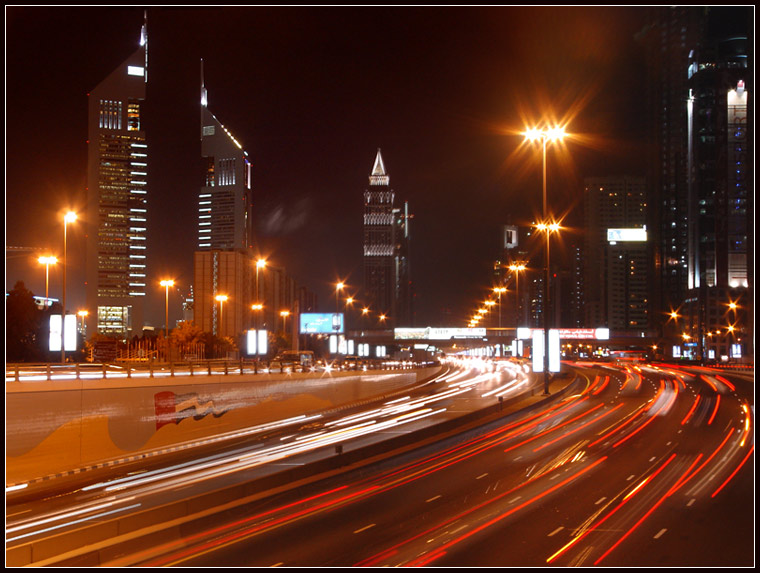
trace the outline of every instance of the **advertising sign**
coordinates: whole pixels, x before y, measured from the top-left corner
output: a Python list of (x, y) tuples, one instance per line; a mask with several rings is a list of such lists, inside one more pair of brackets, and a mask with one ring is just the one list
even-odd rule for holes
[[(64, 351), (76, 351), (76, 315), (67, 314), (65, 318), (64, 341)], [(50, 315), (49, 351), (61, 351), (61, 315)]]
[(300, 316), (300, 334), (339, 334), (344, 332), (344, 315), (341, 313), (302, 313)]

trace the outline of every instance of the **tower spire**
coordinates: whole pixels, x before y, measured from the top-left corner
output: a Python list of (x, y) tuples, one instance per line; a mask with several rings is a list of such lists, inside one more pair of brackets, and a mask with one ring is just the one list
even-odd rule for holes
[(389, 185), (389, 177), (387, 174), (382, 157), (380, 147), (378, 149), (375, 161), (370, 177), (370, 185)]
[(206, 108), (208, 104), (207, 91), (205, 87), (205, 83), (203, 65), (203, 60), (201, 57), (200, 64), (201, 88), (201, 106)]

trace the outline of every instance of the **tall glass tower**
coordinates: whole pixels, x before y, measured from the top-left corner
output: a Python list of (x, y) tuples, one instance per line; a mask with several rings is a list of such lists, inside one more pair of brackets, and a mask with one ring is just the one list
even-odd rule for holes
[(125, 337), (142, 332), (148, 256), (147, 242), (148, 158), (144, 113), (147, 79), (147, 31), (145, 22), (141, 30), (138, 49), (93, 89), (89, 96), (87, 227), (86, 297), (88, 310), (96, 316), (97, 332)]
[[(254, 272), (253, 227), (253, 210), (251, 180), (251, 167), (247, 153), (231, 133), (208, 108), (208, 99), (201, 60), (201, 118), (200, 130), (202, 179), (198, 199), (198, 225), (197, 246), (194, 256), (194, 321), (203, 329), (221, 336), (234, 336), (250, 325), (250, 303), (254, 301), (252, 287), (252, 277)], [(224, 296), (226, 303), (217, 302)]]

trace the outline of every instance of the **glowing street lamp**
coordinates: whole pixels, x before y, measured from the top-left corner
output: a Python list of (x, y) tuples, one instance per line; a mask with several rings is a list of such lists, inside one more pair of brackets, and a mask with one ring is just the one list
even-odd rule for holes
[(46, 300), (45, 304), (48, 305), (49, 291), (49, 266), (57, 263), (57, 258), (54, 256), (42, 256), (38, 258), (38, 262), (45, 265), (46, 271), (46, 285), (45, 296)]
[[(256, 300), (255, 305), (260, 305), (261, 301), (260, 295), (259, 280), (259, 270), (263, 271), (265, 269), (267, 262), (264, 258), (260, 258), (256, 260), (255, 266), (256, 270), (255, 289), (255, 294)], [(256, 314), (255, 321), (255, 326), (258, 331), (259, 327), (258, 314)]]
[(81, 317), (82, 321), (82, 333), (86, 338), (86, 318), (89, 314), (87, 310), (81, 310), (76, 314)]
[(67, 241), (67, 225), (74, 222), (77, 218), (76, 213), (69, 211), (64, 216), (64, 239), (63, 262), (63, 285), (62, 308), (61, 335), (61, 360), (62, 364), (65, 364), (65, 353), (64, 338), (66, 309), (66, 291)]
[(169, 339), (168, 338), (168, 295), (170, 287), (174, 286), (174, 280), (163, 280), (159, 282), (161, 286), (165, 287), (166, 294), (165, 311), (165, 338)]
[(493, 291), (497, 294), (498, 298), (499, 312), (499, 328), (503, 327), (502, 326), (501, 313), (501, 295), (507, 291), (506, 287), (494, 287)]
[(283, 331), (285, 334), (286, 330), (286, 321), (289, 315), (290, 315), (290, 311), (286, 310), (284, 310), (280, 312), (280, 316), (282, 317), (283, 321)]
[[(532, 141), (540, 140), (542, 145), (542, 163), (543, 167), (542, 171), (543, 191), (543, 222), (544, 226), (548, 220), (547, 207), (546, 164), (546, 148), (548, 142), (557, 142), (562, 140), (565, 136), (564, 127), (554, 127), (546, 129), (530, 128), (524, 134), (527, 140)], [(543, 309), (544, 335), (544, 394), (549, 395), (548, 373), (549, 365), (549, 326), (548, 322), (549, 308), (549, 297), (550, 293), (549, 282), (550, 278), (549, 261), (549, 246), (550, 242), (548, 229), (546, 234), (545, 267), (544, 296), (545, 309)]]

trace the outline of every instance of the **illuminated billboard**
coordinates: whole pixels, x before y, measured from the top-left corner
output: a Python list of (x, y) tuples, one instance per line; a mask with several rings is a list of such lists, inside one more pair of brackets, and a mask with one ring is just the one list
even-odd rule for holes
[(482, 338), (486, 336), (486, 328), (444, 328), (426, 327), (424, 328), (398, 328), (394, 329), (394, 338), (397, 340), (412, 340), (416, 339), (433, 340), (448, 340), (458, 338)]
[(344, 332), (344, 315), (341, 313), (303, 313), (300, 316), (299, 333), (304, 334), (340, 334)]
[(647, 242), (647, 233), (646, 228), (620, 228), (616, 229), (607, 229), (607, 238), (609, 243), (622, 242)]
[[(75, 351), (77, 339), (76, 334), (76, 315), (67, 314), (65, 318), (63, 338), (64, 346), (64, 351)], [(61, 324), (62, 322), (61, 315), (50, 315), (49, 351), (61, 351)]]

